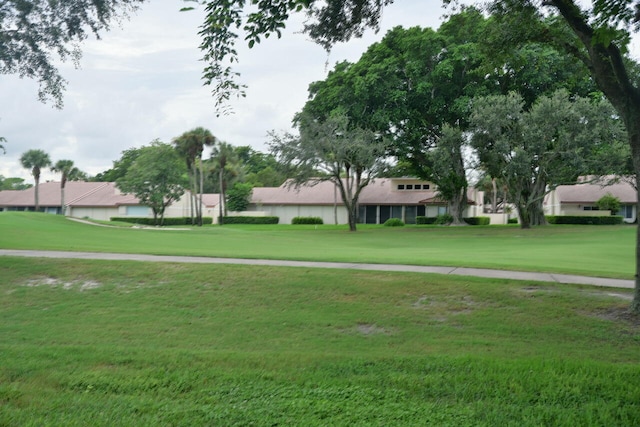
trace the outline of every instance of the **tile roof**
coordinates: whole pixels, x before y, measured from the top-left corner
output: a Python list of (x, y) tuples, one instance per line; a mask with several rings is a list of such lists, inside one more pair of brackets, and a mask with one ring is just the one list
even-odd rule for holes
[[(65, 204), (70, 206), (81, 207), (106, 207), (124, 205), (136, 205), (140, 203), (135, 196), (128, 194), (123, 194), (115, 187), (115, 183), (109, 182), (90, 182), (72, 181), (66, 183), (65, 190)], [(0, 206), (4, 206), (27, 207), (35, 205), (35, 187), (25, 190), (20, 190), (0, 191)], [(43, 207), (53, 207), (60, 206), (61, 195), (60, 190), (60, 182), (47, 182), (39, 184), (39, 204)]]
[(627, 182), (621, 181), (611, 185), (604, 185), (607, 181), (602, 179), (601, 183), (596, 182), (592, 183), (580, 183), (573, 185), (561, 185), (556, 188), (557, 194), (561, 203), (569, 203), (580, 204), (595, 203), (603, 196), (609, 193), (618, 198), (624, 204), (635, 204), (637, 201), (637, 194), (635, 188)]
[[(332, 205), (336, 202), (341, 203), (340, 194), (332, 182), (324, 181), (314, 185), (308, 184), (298, 188), (288, 187), (286, 183), (279, 187), (273, 187), (253, 188), (251, 203), (266, 205)], [(359, 203), (364, 205), (371, 204), (404, 205), (420, 204), (422, 200), (435, 198), (436, 190), (393, 190), (393, 179), (383, 178), (378, 178), (362, 190)]]

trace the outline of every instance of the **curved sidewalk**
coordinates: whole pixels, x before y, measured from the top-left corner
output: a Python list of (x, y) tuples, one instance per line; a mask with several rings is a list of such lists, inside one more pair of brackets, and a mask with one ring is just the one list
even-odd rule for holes
[(559, 274), (485, 269), (475, 268), (424, 266), (388, 264), (376, 264), (329, 262), (296, 261), (278, 260), (180, 256), (108, 253), (50, 251), (30, 250), (12, 250), (0, 249), (0, 256), (38, 257), (45, 258), (67, 258), (101, 260), (143, 261), (148, 262), (196, 263), (221, 264), (236, 264), (294, 267), (345, 269), (379, 271), (430, 273), (464, 276), (473, 276), (487, 278), (492, 278), (588, 285), (618, 288), (634, 288), (635, 284), (633, 280), (615, 279)]

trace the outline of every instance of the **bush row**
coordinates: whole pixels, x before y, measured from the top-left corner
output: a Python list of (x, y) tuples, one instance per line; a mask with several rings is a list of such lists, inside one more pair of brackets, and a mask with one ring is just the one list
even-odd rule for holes
[(547, 222), (551, 224), (581, 224), (604, 225), (617, 225), (623, 223), (623, 216), (546, 216)]
[(317, 225), (319, 224), (323, 224), (323, 222), (322, 218), (318, 217), (294, 217), (292, 220), (292, 224), (313, 224)]
[[(111, 217), (110, 220), (114, 221), (130, 223), (144, 225), (155, 226), (154, 218), (146, 217)], [(163, 226), (184, 225), (192, 225), (192, 221), (191, 217), (165, 217), (163, 221)], [(202, 217), (203, 224), (212, 224), (213, 218), (211, 217)]]
[[(452, 221), (452, 217), (447, 214), (435, 217), (416, 216), (416, 224), (428, 225), (431, 224), (447, 224)], [(468, 218), (464, 218), (465, 222), (470, 225), (490, 225), (490, 217), (470, 217)]]
[(279, 217), (275, 216), (226, 216), (222, 217), (222, 224), (279, 224)]

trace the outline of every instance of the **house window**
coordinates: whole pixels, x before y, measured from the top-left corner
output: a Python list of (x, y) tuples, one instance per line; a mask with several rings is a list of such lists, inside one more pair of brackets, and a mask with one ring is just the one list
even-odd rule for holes
[(422, 185), (420, 184), (416, 184), (415, 186), (414, 184), (414, 189), (416, 190), (420, 190), (422, 187)]
[(397, 184), (397, 189), (399, 190), (403, 190), (405, 189), (405, 185), (403, 184), (399, 184), (398, 186)]
[(391, 206), (386, 205), (381, 205), (380, 208), (379, 214), (380, 216), (379, 223), (382, 224), (388, 220), (391, 216)]
[(617, 214), (621, 216), (626, 219), (630, 219), (633, 218), (633, 206), (631, 205), (621, 205), (619, 212)]
[(584, 206), (583, 209), (585, 211), (597, 211), (600, 209), (596, 206)]
[(368, 224), (376, 224), (377, 222), (377, 211), (378, 206), (376, 205), (367, 205), (365, 208), (365, 223)]
[(148, 207), (144, 206), (127, 206), (126, 209), (126, 216), (141, 217), (145, 217), (149, 215), (150, 214), (150, 210)]
[(415, 224), (416, 222), (416, 206), (405, 206), (405, 223), (410, 224)]
[(425, 184), (422, 186), (423, 190), (427, 190), (431, 187), (427, 184)]
[(411, 190), (413, 189), (413, 185), (411, 184), (407, 184), (406, 187), (407, 190)]

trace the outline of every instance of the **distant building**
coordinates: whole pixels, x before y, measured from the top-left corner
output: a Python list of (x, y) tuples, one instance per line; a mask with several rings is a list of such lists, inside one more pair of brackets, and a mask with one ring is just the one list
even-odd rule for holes
[(610, 211), (600, 211), (597, 205), (597, 201), (608, 193), (619, 199), (621, 203), (621, 208), (616, 214), (622, 216), (627, 223), (634, 223), (637, 219), (637, 194), (636, 190), (629, 180), (621, 179), (610, 185), (606, 185), (615, 178), (609, 176), (596, 180), (589, 180), (585, 177), (580, 179), (579, 183), (572, 185), (563, 185), (559, 186), (549, 194), (545, 200), (545, 214), (550, 215), (592, 216), (611, 215)]

